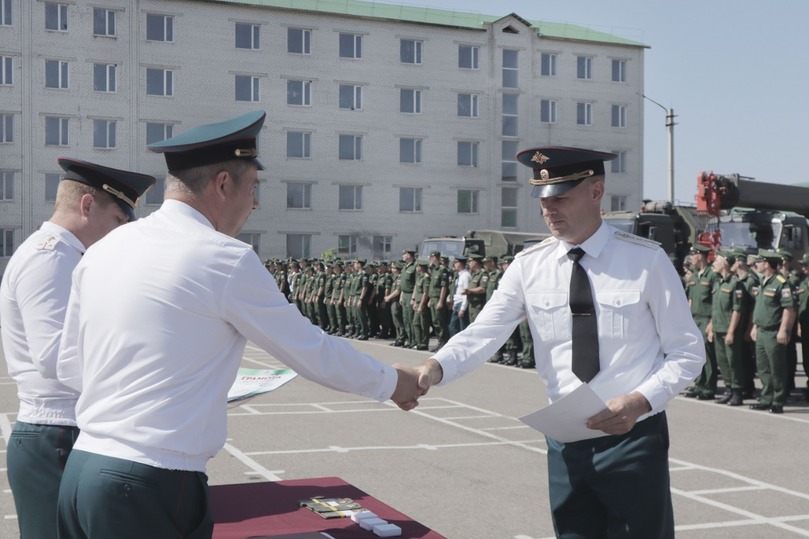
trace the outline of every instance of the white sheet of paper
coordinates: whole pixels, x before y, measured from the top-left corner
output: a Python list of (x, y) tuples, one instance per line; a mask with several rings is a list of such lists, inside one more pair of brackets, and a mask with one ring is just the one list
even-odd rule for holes
[(587, 384), (583, 384), (578, 388), (561, 399), (545, 407), (520, 418), (523, 423), (562, 443), (566, 443), (606, 436), (607, 434), (599, 430), (593, 430), (586, 427), (586, 420), (605, 409), (606, 405), (593, 391)]

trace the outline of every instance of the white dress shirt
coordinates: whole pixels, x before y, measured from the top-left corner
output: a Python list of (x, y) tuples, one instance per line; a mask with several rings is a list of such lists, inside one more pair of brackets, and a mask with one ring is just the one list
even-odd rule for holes
[(389, 399), (397, 383), (396, 370), (356, 351), (348, 342), (327, 335), (302, 316), (279, 291), (274, 280), (249, 245), (214, 230), (206, 217), (184, 203), (168, 199), (155, 214), (118, 228), (94, 246), (75, 270), (58, 367), (59, 380), (81, 392), (76, 409), (81, 434), (73, 448), (169, 469), (204, 471), (206, 463), (226, 441), (226, 395), (234, 380), (248, 339), (305, 377), (333, 389), (348, 391), (382, 401)]
[(460, 310), (464, 312), (468, 310), (468, 296), (464, 293), (468, 288), (472, 278), (471, 274), (468, 270), (464, 268), (458, 274), (456, 286), (453, 298), (453, 305), (461, 304)]
[[(638, 391), (650, 402), (652, 411), (640, 420), (664, 410), (668, 402), (700, 373), (704, 360), (704, 345), (701, 335), (692, 318), (680, 280), (669, 258), (655, 243), (620, 231), (603, 222), (599, 229), (581, 245), (586, 254), (580, 261), (592, 283), (599, 335), (600, 372), (588, 384), (603, 401)], [(546, 385), (550, 402), (554, 402), (575, 390), (582, 382), (572, 373), (571, 318), (568, 297), (573, 262), (566, 255), (573, 245), (551, 238), (536, 246), (519, 253), (504, 275), (492, 298), (471, 325), (451, 339), (435, 356), (442, 366), (444, 384), (470, 371), (490, 358), (526, 316), (533, 336), (537, 371)]]
[(34, 424), (76, 426), (74, 407), (79, 394), (57, 381), (56, 364), (70, 288), (71, 273), (82, 257), (85, 247), (74, 235), (62, 227), (46, 221), (38, 231), (27, 238), (17, 249), (7, 265), (0, 287), (0, 324), (2, 328), (2, 341), (9, 374), (16, 381), (20, 403), (18, 420)]

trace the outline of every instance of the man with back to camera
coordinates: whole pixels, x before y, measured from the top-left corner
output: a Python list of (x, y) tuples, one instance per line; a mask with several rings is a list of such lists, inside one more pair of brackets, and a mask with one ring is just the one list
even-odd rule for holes
[(425, 392), (432, 384), (447, 383), (484, 364), (526, 316), (534, 339), (536, 367), (554, 403), (586, 382), (608, 407), (587, 420), (587, 428), (603, 431), (602, 437), (563, 443), (547, 437), (550, 504), (556, 535), (567, 538), (626, 537), (646, 539), (675, 537), (669, 478), (666, 404), (698, 374), (704, 361), (704, 341), (690, 314), (680, 280), (665, 252), (656, 243), (621, 231), (601, 221), (601, 204), (604, 193), (604, 161), (616, 158), (614, 154), (562, 147), (527, 149), (516, 156), (520, 162), (533, 168), (533, 197), (539, 197), (543, 215), (553, 237), (516, 255), (495, 293), (469, 328), (453, 337), (435, 356), (417, 367), (422, 373), (419, 383)]
[(96, 244), (75, 269), (58, 364), (59, 380), (81, 393), (75, 411), (81, 432), (66, 466), (59, 495), (58, 525), (60, 537), (79, 538), (211, 537), (213, 529), (208, 500), (206, 462), (226, 443), (226, 395), (235, 377), (248, 339), (305, 377), (326, 386), (383, 401), (392, 398), (405, 410), (414, 407), (418, 391), (415, 371), (387, 366), (353, 349), (350, 344), (315, 327), (286, 300), (250, 245), (234, 239), (257, 204), (258, 169), (256, 139), (266, 115), (260, 110), (220, 123), (201, 126), (148, 148), (165, 154), (168, 171), (165, 200), (158, 211)]
[(0, 286), (0, 314), (4, 352), (10, 375), (17, 385), (20, 403), (18, 415), (8, 443), (7, 458), (8, 479), (14, 499), (21, 539), (56, 537), (56, 512), (58, 491), (63, 469), (78, 433), (74, 409), (79, 393), (56, 380), (56, 362), (70, 288), (70, 275), (86, 250), (113, 229), (135, 218), (134, 208), (139, 197), (156, 182), (154, 177), (69, 158), (59, 158), (58, 163), (65, 172), (58, 186), (53, 215), (21, 244), (9, 261)]

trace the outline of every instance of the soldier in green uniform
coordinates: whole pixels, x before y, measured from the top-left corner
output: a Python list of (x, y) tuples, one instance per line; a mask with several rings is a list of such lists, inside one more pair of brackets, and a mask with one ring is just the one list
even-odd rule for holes
[[(504, 348), (508, 355), (508, 359), (503, 364), (512, 365), (522, 368), (534, 368), (533, 343), (526, 319), (522, 321), (505, 343)], [(500, 260), (500, 268), (503, 275), (511, 263), (515, 258), (510, 255), (505, 255)], [(522, 359), (518, 359), (518, 353), (522, 350), (523, 355)], [(524, 331), (527, 332), (527, 336), (522, 335)]]
[(744, 297), (749, 306), (744, 310), (746, 314), (744, 324), (746, 328), (743, 352), (745, 364), (745, 374), (746, 378), (744, 386), (743, 397), (747, 399), (756, 398), (755, 377), (757, 370), (755, 356), (755, 343), (751, 338), (752, 324), (752, 314), (760, 282), (758, 274), (753, 270), (758, 254), (747, 254), (742, 250), (738, 253), (735, 271), (739, 280), (743, 285), (746, 293)]
[(450, 277), (450, 272), (441, 262), (441, 255), (439, 251), (435, 251), (430, 254), (430, 284), (428, 292), (430, 313), (434, 332), (438, 340), (436, 347), (430, 351), (437, 352), (449, 339), (449, 311), (447, 308), (447, 298), (449, 297)]
[(777, 271), (781, 257), (773, 250), (759, 250), (759, 257), (756, 261), (756, 269), (763, 275), (753, 311), (753, 325), (752, 336), (756, 343), (756, 352), (758, 371), (762, 386), (760, 402), (749, 406), (755, 410), (766, 410), (778, 414), (783, 413), (783, 407), (788, 395), (787, 385), (788, 369), (786, 350), (795, 317), (795, 305), (792, 290), (786, 278)]
[(366, 260), (358, 258), (354, 262), (354, 266), (357, 276), (354, 285), (354, 303), (357, 321), (359, 325), (359, 332), (354, 336), (358, 340), (368, 340), (369, 332), (368, 303), (371, 299), (372, 291), (370, 280), (370, 276), (368, 272), (370, 268), (366, 268)]
[(288, 271), (287, 262), (284, 260), (278, 259), (275, 264), (276, 270), (275, 275), (276, 284), (283, 295), (288, 299), (290, 291), (288, 279)]
[(314, 291), (312, 299), (313, 301), (313, 309), (316, 316), (318, 324), (324, 331), (328, 329), (329, 323), (325, 302), (325, 295), (328, 279), (331, 270), (322, 260), (315, 263), (316, 271), (315, 284), (313, 287)]
[(332, 302), (332, 299), (334, 287), (335, 276), (332, 262), (325, 262), (326, 279), (324, 283), (322, 303), (324, 311), (324, 318), (327, 322), (328, 330), (327, 330), (329, 334), (335, 334), (337, 330), (336, 315), (336, 311)]
[(734, 253), (727, 251), (723, 251), (717, 254), (713, 263), (713, 270), (718, 275), (714, 283), (712, 305), (712, 315), (708, 330), (708, 336), (714, 345), (718, 367), (725, 382), (725, 394), (717, 400), (718, 403), (736, 406), (743, 404), (742, 392), (746, 378), (744, 372), (744, 358), (742, 352), (746, 327), (742, 325), (744, 302), (744, 286), (730, 269), (736, 262)]
[(472, 277), (469, 286), (466, 291), (468, 301), (469, 315), (469, 323), (473, 323), (477, 316), (481, 311), (486, 301), (486, 290), (488, 282), (488, 272), (483, 270), (482, 261), (482, 256), (475, 254), (469, 254), (469, 260), (470, 270)]
[(336, 335), (341, 336), (346, 335), (347, 317), (345, 305), (345, 297), (346, 275), (344, 271), (344, 267), (343, 262), (338, 260), (334, 262), (334, 266), (333, 270), (335, 276), (333, 292), (332, 296), (337, 318), (337, 330)]
[(404, 346), (406, 337), (404, 327), (402, 312), (402, 307), (400, 303), (401, 289), (401, 271), (403, 267), (403, 263), (399, 261), (394, 261), (391, 265), (391, 283), (390, 292), (385, 296), (385, 300), (390, 306), (390, 311), (395, 333), (394, 338), (395, 339), (391, 346), (400, 347)]
[[(792, 253), (785, 249), (779, 249), (775, 252), (781, 257), (781, 262), (778, 270), (787, 280), (793, 290), (795, 305), (798, 306), (798, 298), (797, 293), (802, 277), (802, 273), (794, 270), (792, 265), (793, 257)], [(794, 380), (797, 367), (797, 357), (798, 321), (796, 315), (789, 342), (787, 345), (788, 379), (788, 385), (787, 390), (789, 394), (795, 388)]]
[(393, 278), (388, 261), (384, 260), (379, 262), (377, 269), (377, 276), (375, 298), (376, 306), (379, 318), (380, 330), (378, 337), (384, 339), (388, 339), (393, 338), (394, 331), (390, 307), (390, 303), (385, 299), (390, 292)]
[(800, 262), (801, 270), (804, 275), (798, 289), (798, 309), (797, 313), (798, 323), (798, 334), (801, 341), (802, 363), (804, 371), (807, 375), (806, 388), (803, 389), (804, 400), (809, 402), (809, 277), (809, 254), (804, 254)]
[(711, 400), (715, 397), (718, 375), (714, 345), (707, 340), (707, 330), (712, 312), (711, 306), (713, 287), (716, 276), (708, 263), (708, 256), (711, 251), (709, 247), (696, 243), (691, 250), (691, 261), (693, 268), (693, 272), (686, 282), (686, 291), (693, 318), (700, 330), (705, 340), (706, 360), (701, 373), (694, 382), (694, 387), (683, 393), (687, 396), (695, 397), (701, 400)]
[(368, 338), (375, 338), (379, 333), (381, 329), (381, 322), (377, 308), (377, 285), (379, 277), (378, 270), (378, 263), (375, 261), (369, 261), (364, 268), (368, 279), (368, 295), (365, 299), (366, 310), (368, 319)]
[(428, 350), (431, 325), (431, 316), (429, 308), (429, 297), (428, 293), (430, 284), (429, 262), (421, 260), (416, 263), (416, 281), (412, 295), (411, 304), (414, 312), (412, 320), (414, 344), (411, 348), (424, 351)]
[(413, 330), (413, 316), (414, 314), (412, 302), (413, 291), (415, 286), (416, 278), (415, 249), (403, 249), (402, 259), (404, 263), (401, 273), (400, 290), (401, 290), (400, 301), (402, 309), (404, 329), (406, 337), (404, 347), (411, 347), (415, 345)]

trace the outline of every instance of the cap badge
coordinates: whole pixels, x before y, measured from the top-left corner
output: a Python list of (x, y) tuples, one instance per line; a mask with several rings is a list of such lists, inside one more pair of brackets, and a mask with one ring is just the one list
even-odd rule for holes
[(532, 158), (531, 161), (539, 164), (543, 164), (550, 159), (549, 157), (541, 153), (542, 152), (537, 151)]
[(234, 153), (236, 157), (249, 158), (254, 158), (258, 156), (258, 150), (249, 148), (247, 149), (234, 149)]

